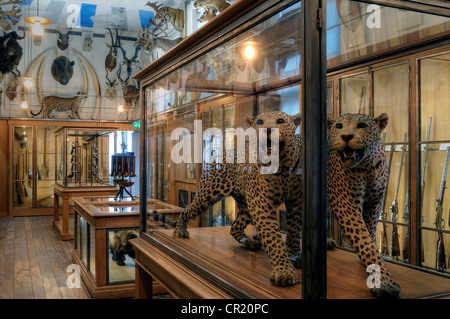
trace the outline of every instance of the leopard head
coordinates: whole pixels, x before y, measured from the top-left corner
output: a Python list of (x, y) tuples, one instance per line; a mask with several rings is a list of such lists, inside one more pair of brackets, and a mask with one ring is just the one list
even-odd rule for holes
[(386, 128), (388, 121), (388, 116), (385, 112), (375, 118), (365, 114), (354, 113), (347, 113), (334, 120), (328, 120), (328, 135), (330, 147), (338, 152), (344, 165), (350, 168), (356, 167), (363, 160), (370, 157), (380, 142), (380, 133)]
[(301, 124), (302, 119), (301, 114), (291, 116), (283, 112), (265, 112), (267, 113), (262, 113), (255, 117), (247, 116), (245, 120), (248, 126), (256, 129), (256, 131), (260, 141), (263, 141), (267, 148), (268, 155), (272, 150), (272, 129), (278, 129), (279, 151), (280, 154), (286, 146), (294, 140), (296, 128)]

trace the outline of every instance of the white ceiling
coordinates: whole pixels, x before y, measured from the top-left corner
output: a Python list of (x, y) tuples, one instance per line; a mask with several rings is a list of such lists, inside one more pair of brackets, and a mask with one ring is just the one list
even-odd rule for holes
[[(62, 0), (39, 0), (39, 15), (45, 17), (52, 21), (52, 26), (56, 26), (60, 27), (67, 26), (76, 20), (75, 28), (86, 30), (94, 28), (99, 29), (107, 27), (116, 27), (122, 30), (133, 32), (137, 31), (148, 22), (148, 17), (154, 15), (154, 11), (150, 7), (146, 6), (147, 0), (72, 0), (68, 1)], [(30, 0), (23, 7), (23, 11), (22, 18), (31, 15), (36, 15), (37, 7), (37, 0)], [(164, 1), (164, 6), (179, 8), (184, 1), (176, 0)], [(162, 3), (162, 1), (155, 0), (152, 2)]]

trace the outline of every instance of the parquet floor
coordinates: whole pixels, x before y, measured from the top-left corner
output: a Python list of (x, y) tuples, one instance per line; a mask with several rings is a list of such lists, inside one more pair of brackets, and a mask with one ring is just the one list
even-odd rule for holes
[(70, 272), (66, 272), (68, 266), (72, 264), (71, 257), (73, 246), (73, 241), (61, 241), (52, 225), (53, 216), (39, 216), (31, 217), (0, 218), (0, 299), (91, 299), (85, 288), (68, 288), (66, 283), (67, 277)]

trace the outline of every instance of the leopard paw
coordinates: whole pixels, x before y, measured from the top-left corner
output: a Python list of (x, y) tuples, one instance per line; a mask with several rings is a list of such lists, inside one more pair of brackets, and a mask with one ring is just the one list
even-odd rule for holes
[(294, 268), (288, 267), (289, 268), (283, 267), (275, 267), (272, 271), (270, 276), (270, 280), (272, 284), (276, 286), (285, 287), (293, 285), (297, 283), (299, 279), (297, 274)]
[(330, 238), (327, 238), (327, 249), (334, 249), (336, 246), (337, 245), (335, 240)]
[(393, 280), (385, 280), (387, 281), (382, 281), (379, 287), (375, 287), (370, 289), (372, 295), (377, 298), (384, 299), (399, 299), (401, 295), (401, 287), (398, 283)]
[(176, 238), (189, 238), (189, 233), (187, 230), (186, 226), (182, 225), (179, 224), (181, 223), (177, 223), (177, 225), (173, 233), (173, 237)]
[(262, 244), (258, 236), (256, 234), (255, 236), (249, 237), (247, 237), (247, 236), (240, 239), (239, 241), (243, 246), (245, 248), (249, 250), (259, 250), (262, 248)]

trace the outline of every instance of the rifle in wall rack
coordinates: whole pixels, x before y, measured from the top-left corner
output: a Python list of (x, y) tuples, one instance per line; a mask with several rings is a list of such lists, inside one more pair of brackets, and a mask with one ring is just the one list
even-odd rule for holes
[(435, 226), (438, 231), (438, 237), (436, 245), (436, 269), (441, 270), (447, 269), (446, 258), (443, 234), (442, 230), (444, 229), (445, 223), (442, 217), (443, 211), (443, 203), (446, 185), (446, 181), (450, 156), (450, 146), (448, 146), (446, 150), (446, 154), (445, 159), (441, 182), (438, 199), (436, 201), (436, 205)]
[(399, 240), (398, 229), (398, 225), (396, 224), (398, 220), (398, 196), (399, 188), (401, 180), (401, 175), (402, 173), (404, 156), (407, 146), (406, 141), (407, 143), (407, 135), (405, 132), (404, 143), (402, 146), (400, 164), (397, 182), (396, 189), (394, 197), (393, 202), (390, 208), (391, 218), (392, 224), (393, 222), (391, 245), (391, 256), (397, 258), (400, 254)]

